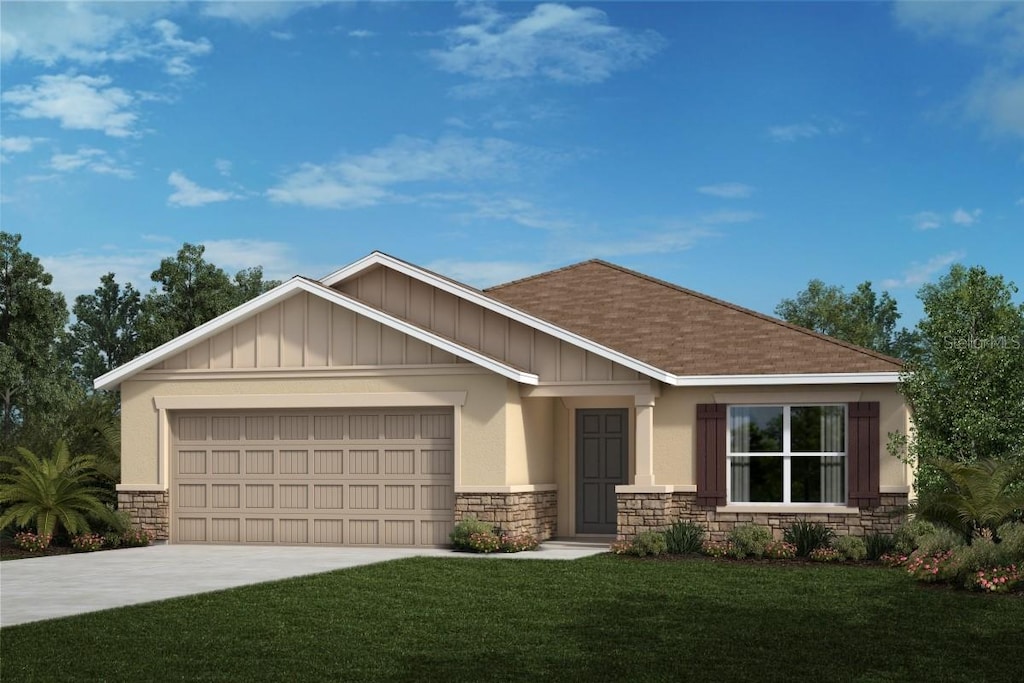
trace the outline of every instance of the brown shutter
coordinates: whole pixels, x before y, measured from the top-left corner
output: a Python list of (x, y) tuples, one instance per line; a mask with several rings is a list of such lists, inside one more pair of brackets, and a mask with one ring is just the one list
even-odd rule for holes
[(848, 505), (864, 508), (878, 506), (880, 502), (879, 471), (880, 465), (879, 436), (880, 408), (879, 402), (856, 402), (848, 404), (848, 448), (847, 461), (849, 494)]
[(726, 450), (727, 406), (723, 404), (697, 404), (697, 503), (702, 505), (717, 506), (726, 505), (726, 469), (727, 465)]

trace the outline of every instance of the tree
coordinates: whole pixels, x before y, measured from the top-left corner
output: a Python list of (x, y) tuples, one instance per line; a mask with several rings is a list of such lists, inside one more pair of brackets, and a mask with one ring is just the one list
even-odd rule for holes
[(168, 341), (229, 310), (237, 303), (236, 287), (224, 271), (204, 259), (205, 246), (185, 243), (174, 258), (166, 258), (161, 261), (160, 267), (151, 274), (153, 281), (160, 285), (160, 291), (154, 290), (148, 294), (143, 303), (140, 336), (143, 350), (148, 350)]
[(235, 306), (240, 305), (282, 284), (277, 280), (264, 280), (262, 265), (238, 271), (233, 278), (236, 289), (236, 297)]
[(34, 524), (39, 535), (50, 538), (60, 527), (72, 534), (91, 531), (90, 519), (118, 528), (119, 519), (102, 501), (103, 490), (93, 485), (95, 477), (95, 457), (90, 455), (71, 456), (65, 442), (58, 441), (50, 458), (40, 458), (27, 448), (18, 447), (18, 457), (2, 456), (0, 460), (13, 467), (13, 472), (0, 475), (0, 503), (6, 507), (0, 519), (0, 530), (14, 523), (22, 527)]
[(38, 259), (20, 248), (21, 236), (0, 231), (0, 403), (0, 445), (10, 446), (28, 423), (35, 423), (34, 433), (50, 432), (59, 426), (60, 415), (77, 396), (77, 389), (70, 380), (70, 363), (60, 351), (63, 347), (68, 313), (63, 295), (49, 290), (53, 277), (44, 270)]
[(775, 309), (775, 313), (788, 322), (861, 346), (892, 355), (900, 354), (909, 355), (913, 346), (911, 334), (906, 329), (896, 332), (896, 324), (900, 316), (896, 301), (885, 291), (879, 297), (873, 290), (870, 282), (866, 281), (857, 286), (856, 291), (847, 294), (841, 286), (827, 285), (816, 278), (808, 283), (807, 289), (798, 293), (795, 299), (784, 299)]
[(113, 272), (102, 276), (100, 285), (93, 294), (77, 296), (73, 309), (76, 320), (70, 329), (69, 341), (76, 375), (80, 381), (88, 386), (97, 377), (131, 360), (140, 353), (139, 328), (141, 309), (141, 294), (129, 283), (122, 288), (116, 281)]
[(935, 464), (942, 462), (971, 463), (981, 460), (1024, 462), (1024, 306), (1012, 303), (1018, 288), (980, 267), (965, 268), (957, 263), (938, 283), (923, 285), (918, 295), (924, 304), (925, 316), (918, 325), (921, 342), (921, 354), (909, 364), (901, 377), (900, 389), (912, 410), (914, 421), (913, 440), (898, 439), (891, 445), (919, 464), (918, 485), (923, 488), (946, 486)]

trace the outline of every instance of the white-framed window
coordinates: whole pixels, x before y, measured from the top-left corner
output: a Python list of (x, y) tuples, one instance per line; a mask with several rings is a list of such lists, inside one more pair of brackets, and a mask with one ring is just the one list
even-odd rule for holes
[(728, 411), (727, 461), (727, 490), (729, 503), (786, 504), (845, 504), (847, 497), (847, 407), (843, 404), (794, 405), (730, 405)]

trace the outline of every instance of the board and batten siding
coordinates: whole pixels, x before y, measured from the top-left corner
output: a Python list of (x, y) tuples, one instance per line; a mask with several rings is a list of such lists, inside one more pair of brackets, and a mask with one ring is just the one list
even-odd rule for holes
[(335, 285), (336, 289), (352, 297), (456, 341), (463, 345), (538, 375), (542, 381), (579, 382), (635, 381), (640, 378), (637, 372), (458, 297), (396, 271), (378, 266), (354, 278)]

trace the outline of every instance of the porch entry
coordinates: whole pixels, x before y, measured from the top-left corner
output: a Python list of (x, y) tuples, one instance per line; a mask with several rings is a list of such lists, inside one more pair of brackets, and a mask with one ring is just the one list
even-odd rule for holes
[(616, 485), (628, 483), (628, 419), (627, 408), (609, 409), (577, 409), (576, 417), (576, 533), (593, 534), (615, 534), (617, 530), (617, 502), (615, 489)]

